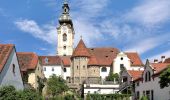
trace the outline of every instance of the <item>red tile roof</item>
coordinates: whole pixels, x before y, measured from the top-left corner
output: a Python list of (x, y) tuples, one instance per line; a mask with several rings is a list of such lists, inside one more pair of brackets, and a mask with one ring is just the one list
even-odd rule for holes
[(73, 53), (72, 57), (90, 57), (90, 52), (89, 54), (88, 50), (85, 45), (82, 39), (81, 39), (78, 44)]
[(151, 63), (151, 67), (153, 67), (155, 72), (154, 73), (154, 74), (158, 74), (165, 70), (165, 69), (169, 67), (170, 64), (168, 63)]
[(142, 75), (142, 73), (143, 71), (130, 70), (127, 70), (130, 75), (133, 79), (134, 80), (135, 80), (141, 77)]
[[(98, 65), (105, 66), (109, 66), (113, 63), (113, 59), (116, 58), (116, 57), (119, 52), (119, 50), (115, 48), (90, 48), (88, 49), (92, 56), (93, 55), (94, 55), (97, 61)], [(93, 63), (97, 63), (92, 61), (96, 61), (93, 59), (95, 58), (91, 59), (92, 60), (94, 60), (89, 62)]]
[(131, 66), (143, 66), (143, 64), (138, 54), (139, 53), (133, 52), (127, 52), (125, 53), (131, 61)]
[(36, 68), (38, 61), (38, 57), (35, 53), (31, 52), (17, 52), (17, 55), (19, 63), (21, 70), (22, 71), (26, 71), (30, 69), (36, 69)]
[[(58, 56), (39, 56), (40, 63), (43, 65), (61, 65), (61, 61), (62, 62), (60, 57)], [(48, 59), (48, 61), (47, 62), (44, 60)]]
[(71, 63), (70, 58), (70, 56), (62, 56), (61, 59), (63, 63), (64, 67), (70, 67)]
[(88, 62), (88, 65), (99, 65), (99, 64), (95, 56), (92, 54)]
[(9, 57), (14, 47), (14, 45), (12, 44), (0, 44), (0, 72), (1, 72), (7, 61), (7, 60)]

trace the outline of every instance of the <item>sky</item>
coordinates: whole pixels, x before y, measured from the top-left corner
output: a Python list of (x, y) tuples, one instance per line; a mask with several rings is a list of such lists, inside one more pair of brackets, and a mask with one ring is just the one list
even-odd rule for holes
[[(68, 0), (70, 8), (70, 14), (74, 25), (75, 35), (74, 45), (75, 47), (80, 39), (81, 35), (87, 47), (112, 47), (117, 48), (122, 51), (131, 52), (138, 52), (144, 62), (147, 59), (153, 60), (154, 59), (159, 59), (163, 55), (170, 58), (170, 0)], [(55, 55), (57, 47), (57, 32), (56, 27), (59, 26), (58, 19), (62, 12), (62, 8), (63, 0), (0, 0), (0, 43), (7, 44), (15, 44), (17, 52), (34, 52), (40, 55)]]

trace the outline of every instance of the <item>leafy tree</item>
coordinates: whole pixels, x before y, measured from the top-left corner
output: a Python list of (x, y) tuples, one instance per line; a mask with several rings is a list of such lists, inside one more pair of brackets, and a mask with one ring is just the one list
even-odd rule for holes
[(50, 77), (47, 81), (47, 93), (53, 96), (54, 97), (56, 95), (62, 94), (64, 92), (68, 90), (68, 86), (66, 84), (65, 80), (63, 78), (59, 77), (54, 74), (51, 76)]
[(170, 86), (170, 66), (169, 68), (162, 73), (161, 73), (159, 77), (160, 79), (159, 84), (160, 82), (160, 87), (163, 88)]
[(18, 91), (18, 100), (42, 100), (42, 96), (38, 95), (40, 94), (38, 93), (34, 90), (30, 89), (25, 89), (22, 91)]
[(26, 89), (22, 91), (20, 90), (21, 91), (16, 91), (16, 89), (12, 86), (3, 86), (5, 87), (1, 87), (0, 90), (0, 100), (42, 100), (42, 96), (37, 94), (35, 90)]
[(116, 82), (114, 81), (118, 82), (119, 76), (116, 72), (115, 74), (111, 72), (110, 72), (108, 77), (106, 77), (106, 81), (111, 81)]
[(12, 86), (3, 86), (5, 87), (1, 87), (0, 90), (0, 100), (17, 100), (17, 96), (16, 98), (17, 93), (16, 89)]

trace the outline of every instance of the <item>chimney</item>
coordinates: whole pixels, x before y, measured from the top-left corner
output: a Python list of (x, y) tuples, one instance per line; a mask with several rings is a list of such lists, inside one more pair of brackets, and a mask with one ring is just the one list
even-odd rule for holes
[(162, 64), (165, 60), (165, 56), (161, 56), (161, 58)]
[(154, 59), (154, 63), (158, 63), (158, 59)]

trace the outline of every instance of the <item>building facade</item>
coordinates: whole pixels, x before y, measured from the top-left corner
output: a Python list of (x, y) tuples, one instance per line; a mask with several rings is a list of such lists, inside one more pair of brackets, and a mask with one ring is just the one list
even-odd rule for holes
[(159, 79), (160, 81), (159, 75), (168, 68), (169, 68), (170, 63), (169, 65), (169, 63), (150, 63), (148, 59), (146, 62), (145, 68), (141, 77), (135, 81), (135, 98), (138, 99), (142, 97), (142, 96), (146, 96), (150, 99), (148, 100), (169, 100), (170, 98), (170, 86), (168, 87), (166, 87), (162, 89), (160, 87)]
[(15, 46), (11, 44), (0, 44), (0, 86), (6, 86), (10, 85), (14, 86), (17, 90), (23, 90), (24, 88), (22, 79), (20, 71), (20, 69), (17, 56), (15, 48)]

